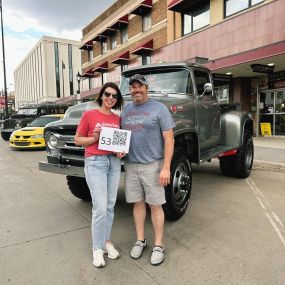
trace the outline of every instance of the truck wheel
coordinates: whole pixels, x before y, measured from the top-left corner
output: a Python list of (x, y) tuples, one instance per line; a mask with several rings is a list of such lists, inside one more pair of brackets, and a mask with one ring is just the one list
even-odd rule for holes
[(76, 197), (85, 201), (90, 201), (91, 199), (91, 197), (89, 189), (87, 184), (85, 178), (72, 176), (66, 176), (68, 186), (72, 194)]
[(192, 171), (190, 162), (188, 158), (184, 155), (180, 153), (175, 153), (172, 160), (171, 169), (171, 183), (165, 187), (165, 192), (166, 202), (163, 206), (164, 211), (166, 219), (171, 221), (175, 221), (182, 217), (186, 211), (189, 202), (192, 186)]
[(246, 178), (250, 175), (252, 168), (254, 153), (254, 149), (252, 135), (248, 133), (245, 133), (244, 136), (243, 143), (242, 145), (235, 156), (222, 157), (220, 160), (220, 166), (222, 173), (226, 176), (232, 176), (240, 178)]

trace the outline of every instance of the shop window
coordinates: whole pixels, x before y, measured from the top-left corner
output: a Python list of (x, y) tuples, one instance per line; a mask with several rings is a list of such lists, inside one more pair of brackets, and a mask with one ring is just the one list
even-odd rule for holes
[(250, 7), (260, 3), (265, 1), (263, 0), (238, 0), (240, 1), (232, 0), (225, 0), (225, 17), (227, 17), (234, 14), (246, 9), (250, 8)]
[(127, 26), (125, 27), (120, 30), (121, 38), (121, 43), (124, 43), (128, 41), (128, 28)]
[(105, 54), (107, 51), (108, 50), (107, 43), (108, 42), (105, 41), (101, 42), (101, 54)]
[(93, 83), (93, 78), (88, 78), (88, 84), (89, 90), (93, 89), (94, 88)]
[(128, 64), (121, 64), (121, 72), (122, 72), (128, 69)]
[(146, 65), (151, 64), (151, 56), (149, 55), (143, 55), (142, 58), (142, 65)]
[(102, 86), (106, 83), (108, 82), (107, 73), (101, 73)]
[(149, 30), (151, 27), (151, 12), (148, 13), (142, 16), (142, 30), (143, 32)]
[(116, 48), (117, 44), (116, 38), (116, 34), (115, 34), (111, 36), (110, 37), (110, 48), (112, 49)]
[(182, 19), (183, 23), (182, 22), (183, 30), (183, 35), (185, 35), (195, 31), (210, 24), (210, 5), (208, 0), (205, 4), (201, 5), (198, 6), (200, 7), (193, 7), (183, 13)]
[(220, 105), (221, 104), (228, 104), (229, 102), (229, 85), (225, 85), (223, 86), (219, 86), (214, 88), (214, 92), (217, 99)]

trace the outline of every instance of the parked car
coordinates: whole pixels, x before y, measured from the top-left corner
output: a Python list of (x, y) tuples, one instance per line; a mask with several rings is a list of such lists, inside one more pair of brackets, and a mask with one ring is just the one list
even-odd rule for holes
[(57, 121), (63, 118), (64, 114), (54, 114), (52, 115), (47, 115), (39, 117), (35, 119), (25, 127), (21, 129), (14, 131), (11, 135), (9, 140), (11, 149), (12, 148), (21, 149), (25, 149), (44, 148), (45, 146), (45, 142), (43, 132), (44, 134), (44, 127), (48, 124), (52, 122)]

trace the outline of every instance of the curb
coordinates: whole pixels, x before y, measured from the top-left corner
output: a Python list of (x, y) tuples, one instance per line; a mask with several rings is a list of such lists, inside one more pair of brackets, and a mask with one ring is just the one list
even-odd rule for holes
[(285, 171), (285, 163), (272, 162), (268, 161), (258, 160), (254, 160), (253, 165), (253, 169), (264, 170), (275, 171), (284, 173)]

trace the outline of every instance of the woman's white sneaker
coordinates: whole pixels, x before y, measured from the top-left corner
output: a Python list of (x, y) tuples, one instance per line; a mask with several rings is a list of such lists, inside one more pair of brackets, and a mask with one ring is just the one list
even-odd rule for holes
[(104, 267), (105, 265), (104, 255), (104, 251), (101, 249), (95, 249), (97, 250), (93, 250), (93, 265), (98, 268)]
[(119, 256), (119, 252), (117, 251), (112, 243), (108, 242), (109, 243), (106, 243), (104, 248), (104, 252), (108, 254), (108, 258), (113, 259), (117, 259)]

